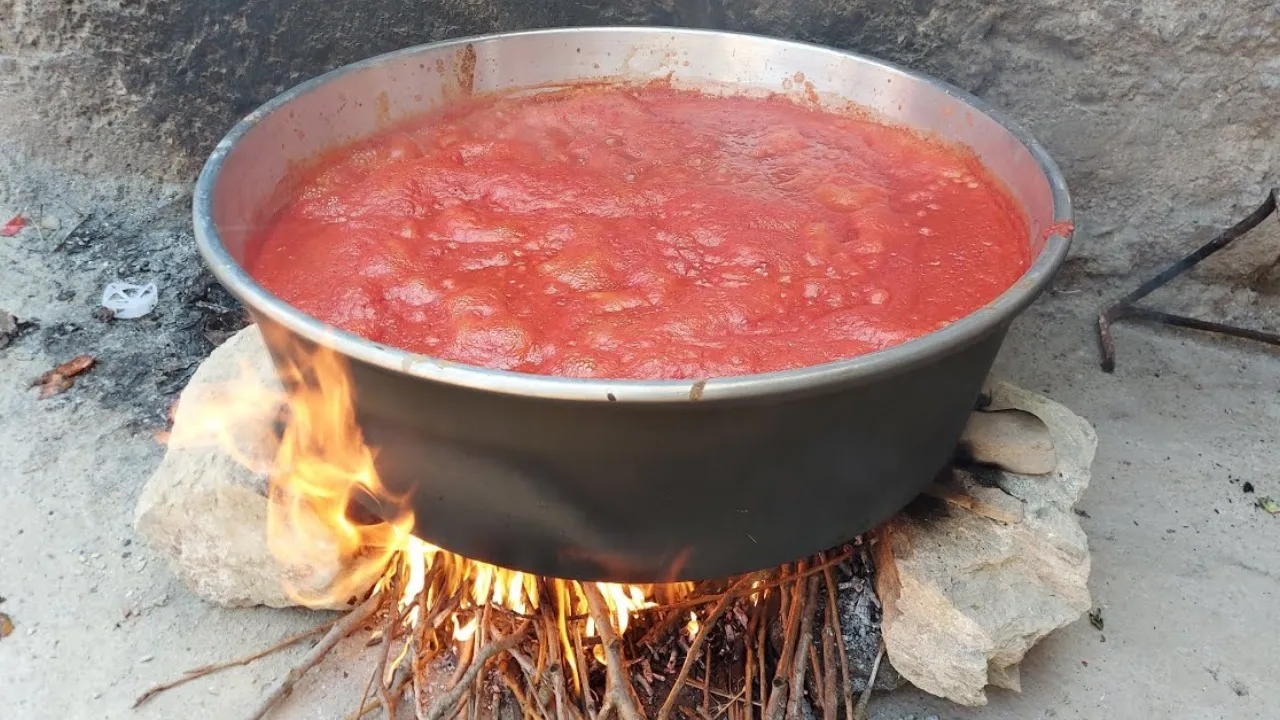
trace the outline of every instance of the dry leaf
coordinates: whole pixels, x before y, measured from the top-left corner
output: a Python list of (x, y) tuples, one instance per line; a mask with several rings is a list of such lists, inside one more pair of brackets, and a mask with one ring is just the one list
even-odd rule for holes
[(14, 625), (10, 617), (6, 614), (0, 612), (0, 639), (9, 636), (14, 631)]
[(90, 369), (96, 362), (95, 357), (85, 354), (64, 363), (45, 373), (31, 385), (41, 387), (39, 398), (44, 399), (59, 394), (72, 387), (74, 377)]

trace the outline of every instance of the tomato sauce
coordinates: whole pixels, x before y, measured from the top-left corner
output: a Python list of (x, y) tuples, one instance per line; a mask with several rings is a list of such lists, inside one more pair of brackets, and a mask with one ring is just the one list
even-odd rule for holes
[(731, 376), (809, 366), (882, 349), (946, 326), (996, 297), (1017, 280), (1030, 264), (1026, 217), (1008, 193), (968, 151), (869, 118), (822, 111), (781, 98), (721, 97), (663, 86), (630, 87), (601, 85), (528, 96), (479, 99), (424, 117), (345, 150), (321, 163), (261, 235), (247, 269), (268, 291), (326, 323), (384, 344), (467, 364), (553, 376), (649, 379)]

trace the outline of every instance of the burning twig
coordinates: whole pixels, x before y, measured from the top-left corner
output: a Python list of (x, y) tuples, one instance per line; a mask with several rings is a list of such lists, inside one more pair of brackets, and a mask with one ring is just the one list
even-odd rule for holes
[(278, 703), (289, 695), (298, 681), (313, 668), (343, 639), (360, 628), (382, 605), (384, 599), (382, 591), (375, 591), (371, 596), (336, 622), (318, 644), (304, 657), (303, 661), (293, 668), (287, 674), (259, 704), (253, 713), (249, 716), (251, 720), (262, 720)]
[[(338, 621), (294, 637), (251, 657), (196, 670), (139, 698), (139, 704), (162, 690), (226, 667), (243, 664), (329, 628), (324, 638), (264, 699), (252, 717), (260, 720), (290, 694), (299, 679), (320, 662), (339, 641), (382, 612), (381, 645), (375, 671), (349, 720), (359, 720), (379, 710), (389, 719), (408, 692), (418, 720), (447, 720), (460, 713), (475, 720), (495, 706), (481, 681), (490, 670), (522, 710), (525, 720), (601, 720), (615, 714), (619, 720), (716, 718), (774, 720), (812, 715), (806, 699), (806, 679), (811, 677), (823, 720), (837, 720), (836, 644), (844, 649), (835, 602), (834, 562), (822, 556), (772, 574), (750, 574), (733, 579), (723, 591), (713, 593), (714, 605), (701, 621), (690, 623), (690, 644), (683, 645), (679, 620), (690, 616), (679, 590), (661, 610), (633, 615), (628, 626), (644, 638), (654, 660), (665, 656), (666, 670), (650, 667), (650, 656), (629, 664), (619, 627), (642, 605), (619, 606), (641, 590), (625, 591), (593, 583), (546, 580), (522, 587), (522, 580), (508, 576), (476, 590), (448, 563), (422, 569), (408, 549), (393, 557), (370, 598)], [(436, 659), (445, 652), (457, 652), (457, 668), (440, 693), (429, 679)], [(654, 682), (671, 680), (657, 713), (646, 712), (631, 683), (643, 681), (652, 702)], [(774, 652), (765, 639), (774, 618), (782, 622), (782, 652)], [(823, 579), (828, 581), (826, 620), (820, 627), (816, 611)], [(511, 608), (497, 603), (499, 596), (509, 599), (522, 588), (524, 601)], [(603, 687), (593, 686), (592, 667), (597, 661), (603, 668)], [(690, 699), (689, 687), (700, 691), (701, 701)], [(813, 632), (823, 631), (820, 654)], [(691, 676), (699, 663), (703, 669), (697, 681)], [(601, 708), (593, 711), (597, 692)], [(665, 597), (658, 588), (651, 597)]]
[(609, 709), (616, 709), (622, 720), (642, 720), (634, 690), (627, 671), (627, 666), (622, 656), (620, 639), (614, 629), (604, 600), (594, 583), (583, 583), (582, 588), (598, 633), (601, 637), (606, 658), (606, 699), (597, 718), (606, 718)]
[(582, 699), (584, 716), (588, 718), (596, 717), (594, 702), (589, 683), (590, 678), (581, 635), (576, 633), (573, 636), (573, 647), (576, 660), (576, 675)]
[(184, 672), (182, 676), (174, 680), (153, 686), (135, 699), (131, 707), (135, 709), (157, 695), (196, 679), (207, 676), (228, 668), (246, 665), (327, 630), (333, 626), (336, 621), (331, 621), (286, 638), (267, 648), (251, 655), (232, 660), (198, 667)]
[[(836, 720), (832, 639), (840, 637), (836, 613), (819, 653), (813, 642), (820, 580), (834, 588), (833, 568), (857, 551), (847, 548), (770, 572), (734, 577), (724, 584), (621, 585), (542, 578), (473, 561), (437, 548), (411, 534), (417, 522), (401, 500), (379, 485), (372, 449), (365, 444), (354, 417), (341, 361), (321, 352), (281, 371), (286, 392), (264, 396), (285, 404), (272, 473), (268, 528), (273, 551), (285, 565), (311, 567), (332, 560), (333, 547), (316, 548), (315, 529), (332, 531), (343, 570), (321, 589), (309, 581), (289, 589), (305, 598), (342, 601), (372, 585), (377, 588), (359, 607), (344, 616), (263, 701), (253, 717), (262, 719), (344, 637), (376, 616), (382, 640), (374, 674), (357, 701), (356, 719), (380, 708), (389, 715), (410, 699), (418, 720), (450, 720), (460, 713), (472, 720), (496, 707), (487, 695), (505, 684), (529, 720), (597, 720), (613, 714), (621, 720), (641, 720), (659, 705), (658, 720), (699, 716), (777, 720), (809, 709), (806, 678), (813, 678), (812, 697), (822, 696), (823, 720)], [(373, 500), (380, 512), (351, 512), (365, 500)], [(782, 627), (781, 652), (765, 638)], [(640, 637), (641, 661), (627, 663)], [(632, 682), (641, 682), (646, 692), (643, 706)], [(701, 689), (701, 703), (694, 699), (689, 687)], [(687, 636), (680, 627), (683, 618), (690, 618)], [(456, 669), (437, 661), (456, 660)]]

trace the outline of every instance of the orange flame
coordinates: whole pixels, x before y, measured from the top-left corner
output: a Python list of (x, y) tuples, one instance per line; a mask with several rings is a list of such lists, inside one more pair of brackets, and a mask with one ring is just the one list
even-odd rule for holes
[[(522, 614), (537, 610), (542, 599), (555, 600), (562, 631), (568, 615), (587, 616), (589, 608), (581, 585), (575, 581), (552, 580), (475, 561), (445, 551), (412, 535), (414, 516), (406, 498), (395, 497), (380, 482), (375, 465), (375, 452), (367, 446), (355, 420), (352, 388), (344, 359), (326, 348), (307, 350), (280, 341), (275, 345), (291, 349), (276, 361), (276, 372), (286, 389), (249, 371), (233, 383), (215, 389), (216, 401), (198, 403), (201, 411), (195, 419), (182, 419), (183, 403), (175, 426), (174, 443), (184, 425), (196, 439), (214, 442), (244, 466), (270, 475), (267, 533), (270, 550), (289, 571), (283, 581), (294, 601), (313, 607), (343, 606), (387, 579), (391, 566), (404, 569), (399, 605), (410, 623), (422, 622), (415, 600), (425, 591), (427, 608), (455, 597), (460, 599), (451, 616), (434, 622), (451, 621), (455, 642), (466, 643), (477, 633), (480, 609), (491, 604)], [(613, 625), (620, 635), (627, 630), (635, 613), (656, 604), (655, 597), (671, 603), (690, 594), (693, 584), (633, 585), (598, 583)], [(353, 499), (362, 495), (391, 511), (391, 520), (369, 524), (354, 521), (348, 512)], [(282, 407), (283, 430), (273, 447), (261, 448), (265, 413)], [(587, 619), (587, 635), (595, 634), (594, 621)], [(429, 574), (434, 578), (429, 589), (425, 582)]]
[[(268, 540), (272, 553), (287, 567), (328, 568), (336, 561), (341, 571), (326, 584), (313, 576), (304, 586), (293, 582), (287, 589), (302, 604), (334, 604), (363, 593), (384, 575), (395, 554), (411, 546), (413, 514), (383, 489), (374, 466), (374, 457), (354, 419), (353, 396), (345, 363), (336, 353), (322, 348), (278, 363), (276, 369), (287, 389), (285, 425), (273, 466), (268, 519)], [(391, 500), (384, 507), (401, 508), (390, 521), (359, 525), (348, 517), (348, 508), (360, 492), (376, 500)]]

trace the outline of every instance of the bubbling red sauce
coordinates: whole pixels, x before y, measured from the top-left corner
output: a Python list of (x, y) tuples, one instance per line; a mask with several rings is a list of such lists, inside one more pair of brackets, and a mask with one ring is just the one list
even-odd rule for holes
[(1013, 284), (1029, 266), (1029, 223), (1012, 197), (968, 151), (864, 116), (826, 112), (778, 97), (717, 96), (659, 85), (639, 87), (597, 85), (528, 96), (480, 98), (431, 114), (325, 158), (258, 239), (247, 269), (268, 291), (317, 319), (380, 343), (460, 363), (543, 375), (624, 379), (689, 379), (742, 375), (816, 365), (883, 349), (941, 328), (985, 305)]

